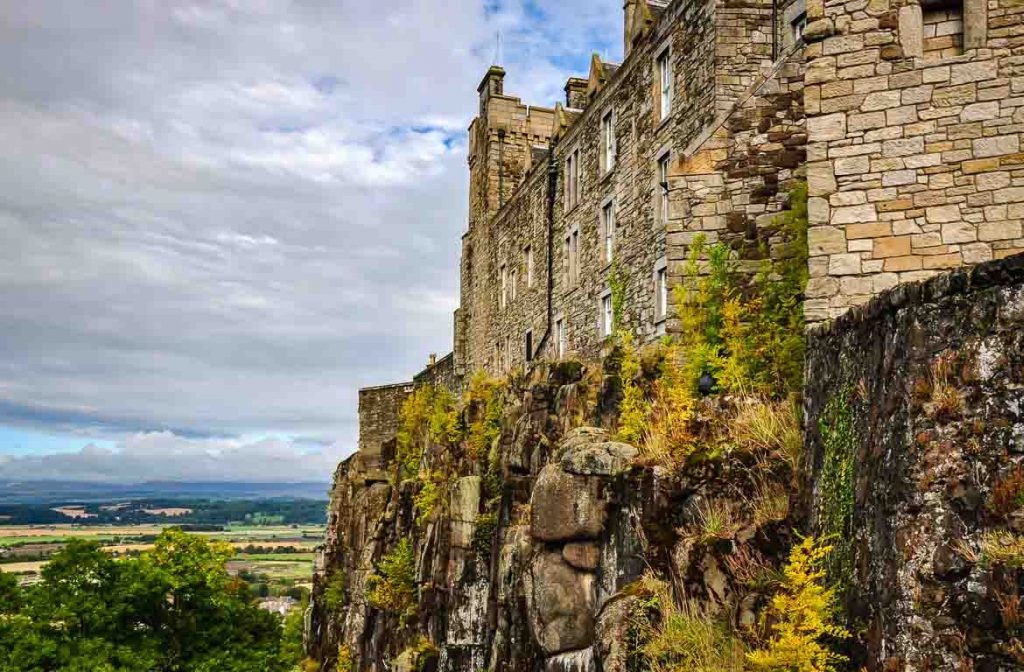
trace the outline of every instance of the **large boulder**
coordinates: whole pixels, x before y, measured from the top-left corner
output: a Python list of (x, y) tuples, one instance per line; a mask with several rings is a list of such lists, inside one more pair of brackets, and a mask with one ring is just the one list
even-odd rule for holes
[(594, 637), (594, 620), (593, 575), (576, 571), (566, 563), (559, 552), (544, 552), (534, 558), (526, 578), (526, 593), (530, 627), (535, 639), (547, 656), (587, 648), (592, 644)]
[(606, 516), (606, 503), (602, 496), (601, 480), (597, 478), (566, 473), (558, 464), (550, 464), (543, 469), (537, 479), (531, 499), (531, 535), (538, 540), (549, 542), (595, 539), (599, 537), (604, 527)]
[(567, 472), (578, 475), (601, 476), (614, 476), (628, 471), (632, 466), (634, 460), (638, 454), (637, 448), (628, 444), (610, 441), (602, 441), (594, 443), (578, 443), (570, 449), (563, 451), (560, 462), (562, 469)]

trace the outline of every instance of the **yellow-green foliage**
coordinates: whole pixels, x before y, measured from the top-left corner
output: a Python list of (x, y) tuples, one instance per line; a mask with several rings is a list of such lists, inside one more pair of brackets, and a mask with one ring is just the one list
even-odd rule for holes
[(413, 498), (413, 503), (416, 514), (416, 524), (422, 526), (427, 522), (440, 500), (444, 478), (444, 474), (435, 471), (428, 474), (421, 474), (420, 478), (421, 484), (420, 488)]
[(336, 672), (353, 672), (354, 666), (350, 649), (346, 644), (341, 644), (338, 649), (338, 653), (336, 667)]
[(458, 413), (453, 395), (446, 388), (427, 385), (417, 387), (414, 391), (403, 403), (399, 415), (399, 429), (397, 433), (397, 454), (401, 478), (412, 478), (418, 475), (423, 454), (428, 440), (441, 445), (450, 445), (461, 440), (461, 427)]
[(806, 281), (806, 186), (800, 183), (790, 193), (791, 210), (776, 218), (775, 227), (778, 241), (772, 255), (767, 253), (758, 273), (743, 288), (729, 247), (723, 244), (709, 245), (701, 234), (692, 242), (682, 283), (673, 290), (680, 323), (680, 335), (668, 344), (660, 377), (650, 387), (649, 395), (636, 381), (640, 366), (629, 335), (621, 335), (623, 400), (620, 408), (619, 439), (639, 445), (646, 459), (676, 467), (696, 451), (712, 457), (724, 447), (708, 441), (707, 432), (696, 426), (698, 382), (706, 372), (716, 381), (716, 390), (761, 399), (762, 406), (746, 410), (739, 419), (737, 447), (755, 447), (796, 464), (801, 443), (799, 426), (792, 402), (780, 402), (802, 387), (804, 347), (802, 294)]
[(829, 640), (841, 639), (850, 636), (845, 629), (835, 623), (836, 607), (835, 591), (823, 585), (824, 573), (822, 566), (832, 547), (809, 537), (804, 539), (791, 551), (780, 590), (772, 599), (768, 616), (771, 623), (772, 634), (766, 646), (746, 654), (747, 662), (752, 669), (768, 672), (823, 672), (834, 670), (847, 659), (829, 648)]
[(638, 381), (641, 371), (641, 363), (631, 333), (622, 333), (620, 337), (622, 356), (620, 367), (620, 375), (623, 396), (620, 404), (618, 436), (621, 441), (640, 446), (648, 435), (651, 410), (651, 404)]
[(806, 216), (806, 184), (800, 182), (790, 193), (790, 210), (777, 217), (774, 226), (779, 241), (773, 255), (766, 253), (760, 268), (745, 291), (741, 291), (731, 251), (725, 244), (708, 245), (702, 234), (696, 237), (691, 247), (683, 283), (675, 289), (675, 298), (680, 319), (685, 377), (694, 388), (704, 372), (716, 378), (718, 390), (736, 393), (753, 392), (779, 397), (802, 386), (804, 350), (802, 295), (807, 279)]
[(368, 579), (367, 601), (375, 608), (399, 615), (402, 621), (415, 615), (418, 596), (415, 575), (415, 559), (412, 545), (407, 538), (403, 538), (391, 553), (384, 556), (378, 565), (376, 570)]
[(985, 566), (1003, 565), (1016, 569), (1024, 569), (1024, 536), (1005, 531), (991, 531), (982, 536), (980, 561)]
[(467, 447), (470, 458), (479, 459), (488, 455), (491, 446), (501, 433), (501, 423), (504, 412), (504, 398), (501, 392), (503, 387), (500, 381), (489, 378), (483, 372), (479, 372), (472, 377), (465, 398), (466, 405), (475, 408), (476, 416), (468, 428)]
[(643, 582), (642, 589), (653, 595), (649, 602), (658, 613), (657, 624), (649, 628), (641, 652), (647, 667), (652, 672), (739, 672), (743, 671), (744, 649), (742, 642), (730, 630), (728, 626), (692, 602), (686, 602), (680, 607), (674, 601), (669, 586), (664, 582), (647, 576)]

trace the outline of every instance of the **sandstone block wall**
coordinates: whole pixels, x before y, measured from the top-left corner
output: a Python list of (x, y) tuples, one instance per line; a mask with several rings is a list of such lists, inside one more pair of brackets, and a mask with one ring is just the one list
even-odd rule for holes
[(377, 469), (394, 457), (394, 445), (399, 423), (399, 411), (402, 404), (415, 388), (412, 382), (395, 384), (359, 389), (359, 455), (366, 469)]
[[(816, 0), (808, 3), (806, 101), (808, 152), (810, 277), (805, 311), (810, 322), (831, 318), (897, 284), (922, 279), (947, 269), (999, 258), (1024, 250), (1024, 153), (1020, 150), (1024, 122), (1024, 57), (1017, 52), (1024, 43), (1024, 7), (1012, 0), (964, 0), (964, 21), (927, 14), (913, 0)], [(963, 36), (949, 34), (962, 25)]]

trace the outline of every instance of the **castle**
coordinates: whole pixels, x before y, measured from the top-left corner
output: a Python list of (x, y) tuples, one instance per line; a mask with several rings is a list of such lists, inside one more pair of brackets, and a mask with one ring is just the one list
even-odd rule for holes
[(454, 317), (454, 348), (409, 382), (360, 390), (360, 457), (372, 465), (393, 450), (398, 407), (417, 382), (442, 382), (453, 389), (477, 369), (498, 374), (542, 358), (596, 358), (612, 327), (611, 273), (618, 273), (625, 287), (622, 321), (643, 342), (676, 330), (670, 290), (679, 283), (690, 246), (697, 234), (731, 245), (743, 264), (754, 264), (772, 244), (774, 219), (789, 206), (787, 192), (799, 179), (807, 182), (809, 271), (804, 307), (809, 325), (828, 320), (896, 285), (1024, 251), (1024, 17), (1024, 6), (1013, 0), (626, 0), (624, 8), (624, 62), (613, 65), (593, 56), (587, 78), (568, 78), (564, 100), (551, 107), (534, 107), (505, 92), (502, 68), (490, 67), (478, 87), (479, 110), (469, 129), (469, 226), (462, 240), (461, 301)]

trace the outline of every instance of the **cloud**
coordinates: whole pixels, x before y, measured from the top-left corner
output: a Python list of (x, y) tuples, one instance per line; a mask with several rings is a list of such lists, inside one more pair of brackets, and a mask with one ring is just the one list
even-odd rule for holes
[[(205, 437), (237, 442), (241, 436), (317, 437), (327, 443), (325, 462), (335, 460), (356, 444), (356, 391), (360, 386), (406, 379), (426, 362), (427, 354), (451, 348), (451, 312), (457, 304), (459, 240), (467, 219), (466, 128), (476, 109), (475, 87), (493, 55), (499, 31), (508, 91), (532, 103), (552, 104), (569, 74), (584, 74), (590, 51), (615, 52), (621, 31), (621, 3), (608, 1), (395, 0), (385, 3), (324, 0), (128, 1), (101, 6), (40, 0), (0, 4), (0, 257), (0, 424), (55, 432), (81, 432), (121, 442), (112, 454), (87, 455), (95, 463), (135, 462), (128, 443), (153, 434), (186, 447)], [(43, 458), (22, 468), (93, 469)], [(268, 460), (254, 443), (236, 447)]]
[(320, 447), (274, 438), (253, 440), (235, 439), (185, 439), (170, 432), (149, 432), (127, 436), (112, 449), (88, 443), (77, 452), (21, 456), (0, 456), (0, 475), (5, 480), (70, 480), (100, 483), (140, 483), (150, 481), (227, 481), (250, 482), (303, 481), (307, 482), (328, 481), (337, 462), (337, 450), (332, 446)]

